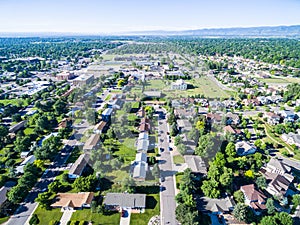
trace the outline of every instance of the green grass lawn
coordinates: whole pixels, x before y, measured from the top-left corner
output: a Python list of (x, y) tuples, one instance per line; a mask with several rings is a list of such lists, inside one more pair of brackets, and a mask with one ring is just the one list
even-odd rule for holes
[(125, 138), (121, 144), (119, 146), (119, 151), (117, 151), (113, 154), (123, 157), (126, 161), (132, 162), (130, 161), (134, 160), (136, 153), (136, 149), (134, 145), (135, 141), (135, 139), (133, 138)]
[(180, 183), (183, 176), (183, 173), (178, 173), (175, 175), (176, 181), (176, 187), (179, 188)]
[(43, 209), (39, 206), (38, 207), (34, 213), (37, 214), (38, 217), (40, 221), (39, 224), (42, 225), (47, 225), (51, 222), (49, 221), (55, 220), (59, 221), (63, 213), (60, 210), (62, 209), (53, 209), (49, 210)]
[(33, 134), (34, 128), (35, 127), (28, 127), (24, 130), (24, 134), (27, 135)]
[(197, 78), (190, 80), (185, 81), (189, 84), (193, 84), (194, 88), (183, 91), (177, 91), (175, 92), (171, 90), (168, 90), (164, 92), (167, 96), (172, 97), (181, 97), (179, 96), (185, 97), (199, 94), (211, 98), (225, 98), (229, 97), (229, 94), (225, 91), (220, 88), (216, 83), (207, 77), (203, 76), (204, 77)]
[(164, 81), (162, 80), (149, 80), (145, 85), (145, 90), (162, 90), (166, 88), (168, 88), (168, 87)]
[(19, 104), (23, 105), (24, 103), (25, 105), (26, 107), (27, 105), (23, 99), (2, 99), (4, 100), (0, 100), (0, 103), (4, 104), (5, 106), (9, 104), (15, 105), (17, 106)]
[(0, 224), (4, 224), (5, 222), (9, 220), (10, 217), (3, 217), (1, 218), (0, 219)]
[(184, 156), (179, 155), (175, 155), (173, 158), (174, 165), (175, 164), (181, 164), (185, 162), (184, 158), (182, 157)]
[(148, 194), (146, 200), (146, 209), (144, 213), (138, 214), (131, 214), (131, 218), (130, 223), (132, 225), (147, 225), (149, 221), (153, 216), (161, 214), (160, 213), (160, 203), (159, 194)]
[(288, 83), (290, 82), (286, 79), (278, 78), (261, 78), (258, 80), (260, 80), (266, 83)]
[(93, 225), (116, 225), (120, 223), (120, 213), (117, 212), (110, 215), (105, 215), (98, 213), (92, 213), (90, 209), (84, 209), (82, 210), (78, 210), (72, 214), (71, 221), (84, 221), (88, 222), (91, 221)]
[(105, 101), (106, 101), (110, 100), (112, 95), (110, 94), (108, 94), (105, 99)]

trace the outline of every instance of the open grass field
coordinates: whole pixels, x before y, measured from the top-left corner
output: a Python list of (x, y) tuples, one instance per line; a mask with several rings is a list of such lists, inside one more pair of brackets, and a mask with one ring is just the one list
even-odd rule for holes
[(201, 77), (199, 78), (195, 78), (191, 80), (185, 81), (189, 84), (191, 84), (195, 87), (193, 89), (189, 89), (184, 91), (177, 91), (169, 90), (165, 92), (167, 96), (175, 98), (178, 97), (185, 97), (195, 95), (199, 95), (197, 94), (203, 95), (208, 98), (225, 98), (229, 97), (229, 94), (225, 91), (220, 88), (216, 83), (207, 77)]
[(93, 225), (115, 225), (120, 223), (120, 213), (113, 213), (109, 215), (105, 215), (98, 213), (92, 213), (90, 209), (85, 209), (81, 210), (78, 210), (72, 214), (71, 221), (81, 221), (92, 222)]
[(165, 81), (161, 80), (148, 80), (144, 86), (145, 88), (145, 90), (162, 90), (160, 91), (168, 89), (168, 86)]
[(275, 84), (283, 84), (296, 83), (300, 83), (300, 78), (292, 77), (274, 77), (270, 78), (265, 78), (267, 79), (260, 78), (258, 79), (266, 83)]
[(39, 206), (38, 207), (34, 213), (37, 214), (37, 215), (39, 219), (40, 220), (39, 225), (47, 225), (53, 220), (59, 221), (63, 213), (58, 209), (47, 210), (43, 209)]

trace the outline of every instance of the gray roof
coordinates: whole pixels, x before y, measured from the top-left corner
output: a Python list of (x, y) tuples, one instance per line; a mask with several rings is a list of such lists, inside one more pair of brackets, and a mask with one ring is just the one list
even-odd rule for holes
[(137, 150), (140, 151), (138, 150), (143, 150), (147, 151), (148, 150), (149, 142), (147, 139), (138, 139), (137, 144)]
[(148, 168), (148, 164), (146, 162), (140, 161), (139, 162), (135, 162), (133, 165), (133, 169), (132, 176), (134, 179), (146, 179), (146, 175)]
[(145, 208), (146, 204), (146, 194), (137, 194), (119, 193), (107, 193), (107, 194), (104, 199), (104, 204), (108, 206), (118, 206), (122, 207), (139, 208)]
[(270, 166), (274, 167), (284, 172), (290, 173), (289, 172), (291, 171), (291, 167), (288, 166), (282, 163), (282, 162), (275, 158), (271, 158), (268, 164), (267, 163), (267, 167)]
[(203, 197), (200, 199), (201, 205), (201, 210), (213, 212), (227, 212), (232, 210), (235, 204), (233, 200), (232, 199), (228, 197), (220, 199), (212, 199), (207, 197)]
[(90, 158), (89, 154), (81, 154), (75, 162), (71, 167), (69, 171), (69, 174), (72, 174), (80, 176), (83, 170), (87, 165), (89, 162)]
[(135, 161), (138, 162), (140, 161), (147, 162), (147, 154), (143, 152), (138, 153), (136, 154), (136, 158)]
[(207, 174), (207, 168), (205, 162), (203, 160), (200, 156), (192, 155), (185, 155), (184, 157), (185, 161), (190, 169), (192, 170), (192, 172), (198, 173)]
[(7, 196), (6, 195), (7, 191), (8, 191), (17, 183), (13, 181), (9, 181), (7, 182), (6, 182), (2, 188), (0, 190), (0, 206), (7, 200)]

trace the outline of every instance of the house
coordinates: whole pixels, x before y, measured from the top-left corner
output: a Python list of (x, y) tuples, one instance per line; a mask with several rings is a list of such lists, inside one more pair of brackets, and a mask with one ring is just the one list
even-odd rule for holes
[(279, 112), (280, 116), (283, 117), (285, 123), (286, 122), (293, 122), (295, 118), (295, 113), (293, 111), (289, 110), (282, 110), (280, 111)]
[(240, 123), (240, 119), (238, 115), (236, 114), (234, 114), (230, 112), (228, 112), (226, 116), (227, 121), (226, 122), (227, 125), (238, 125)]
[(106, 124), (107, 126), (107, 122), (103, 121), (100, 121), (99, 123), (95, 125), (93, 132), (97, 134), (101, 134), (106, 131), (107, 127)]
[(141, 153), (137, 153), (136, 156), (135, 160), (132, 162), (131, 167), (131, 173), (134, 180), (139, 181), (144, 181), (146, 178), (147, 173), (148, 169), (147, 156), (147, 154), (143, 152), (139, 152)]
[(183, 119), (188, 118), (194, 118), (196, 115), (195, 108), (188, 108), (190, 109), (183, 108), (185, 109), (180, 108), (176, 108), (175, 110), (174, 108), (174, 114), (175, 116)]
[(254, 154), (256, 151), (257, 150), (255, 146), (254, 145), (249, 143), (245, 141), (240, 141), (236, 143), (235, 146), (237, 153), (239, 156), (243, 156), (251, 154)]
[(187, 164), (188, 168), (190, 168), (193, 173), (195, 173), (205, 175), (207, 174), (207, 167), (205, 163), (201, 157), (196, 155), (184, 155), (184, 159), (186, 164)]
[(31, 151), (23, 151), (25, 152), (21, 152), (20, 157), (20, 158), (24, 159), (29, 156), (30, 152)]
[(73, 80), (72, 82), (74, 86), (81, 86), (89, 84), (93, 82), (94, 80), (94, 75), (82, 75), (78, 77)]
[(32, 164), (35, 160), (36, 159), (34, 155), (29, 155), (31, 156), (26, 157), (22, 163), (20, 165), (16, 167), (16, 173), (19, 174), (23, 174), (24, 172), (24, 167), (28, 164)]
[(228, 125), (223, 128), (224, 134), (229, 133), (235, 135), (241, 135), (242, 134), (241, 130), (237, 129), (234, 129), (232, 126)]
[(212, 124), (213, 123), (220, 124), (222, 122), (222, 118), (221, 114), (217, 113), (207, 113), (206, 116), (206, 121), (207, 119), (208, 123)]
[(112, 210), (116, 210), (118, 211), (123, 208), (130, 208), (132, 213), (139, 213), (144, 212), (146, 205), (146, 194), (138, 194), (120, 193), (107, 193), (105, 197), (104, 198), (104, 205), (106, 209)]
[(100, 134), (92, 134), (88, 140), (86, 142), (83, 147), (83, 150), (86, 152), (97, 149), (98, 146), (99, 148), (100, 144)]
[(27, 122), (27, 120), (23, 120), (25, 121), (22, 121), (14, 125), (9, 128), (9, 133), (15, 133), (21, 129), (23, 129), (25, 126)]
[(241, 102), (246, 106), (251, 106), (249, 105), (255, 106), (259, 106), (260, 104), (259, 100), (257, 99), (245, 99)]
[(263, 118), (267, 118), (267, 122), (271, 125), (275, 125), (279, 124), (280, 120), (280, 116), (279, 116), (276, 114), (272, 112), (265, 112), (263, 116)]
[(69, 80), (75, 77), (73, 72), (68, 71), (64, 71), (56, 75), (56, 79), (60, 81), (67, 80)]
[(102, 116), (102, 120), (108, 123), (110, 123), (111, 119), (111, 117), (113, 110), (112, 108), (108, 108), (104, 110), (101, 115)]
[(186, 149), (185, 155), (186, 154), (194, 154), (197, 144), (195, 141), (188, 138), (186, 133), (185, 133), (181, 135), (182, 139), (182, 144), (185, 145)]
[(171, 90), (187, 90), (187, 83), (183, 80), (181, 79), (179, 79), (177, 80), (171, 84)]
[(265, 177), (267, 181), (267, 186), (266, 190), (270, 195), (279, 196), (286, 196), (291, 195), (291, 193), (290, 186), (292, 182), (294, 177), (290, 176), (282, 175), (275, 173), (270, 173), (266, 171), (263, 170), (263, 174)]
[(254, 212), (256, 215), (260, 215), (262, 211), (266, 209), (266, 201), (267, 197), (260, 191), (255, 188), (254, 184), (248, 184), (250, 185), (245, 185), (240, 187), (240, 189), (243, 193), (245, 198), (245, 204), (246, 204), (251, 208), (252, 208)]
[(81, 176), (86, 167), (89, 163), (90, 159), (90, 155), (88, 154), (81, 154), (75, 162), (76, 163), (73, 163), (69, 171), (68, 176), (71, 179), (75, 179)]
[(58, 125), (57, 129), (63, 129), (68, 127), (72, 125), (71, 124), (72, 120), (67, 118), (64, 118)]
[(266, 171), (270, 173), (274, 173), (282, 175), (286, 174), (290, 174), (291, 170), (291, 167), (282, 163), (283, 162), (275, 158), (271, 158), (267, 165), (266, 166)]
[(300, 147), (300, 134), (298, 134), (290, 132), (291, 133), (286, 134), (282, 134), (281, 138), (287, 143), (290, 145), (294, 145), (293, 144), (297, 146), (299, 149)]
[(118, 109), (122, 109), (121, 108), (123, 104), (124, 103), (122, 99), (118, 98), (111, 100), (107, 103), (108, 108)]
[(92, 192), (81, 192), (79, 193), (58, 193), (56, 196), (55, 201), (52, 205), (51, 203), (51, 207), (56, 208), (62, 208), (63, 211), (68, 210), (80, 209), (85, 208), (89, 208), (91, 207), (91, 203), (94, 197), (94, 193)]
[(198, 199), (197, 200), (198, 210), (202, 211), (206, 213), (220, 214), (224, 214), (229, 213), (234, 209), (235, 203), (232, 198), (229, 197), (217, 199), (214, 199), (206, 197), (202, 197)]
[(218, 110), (222, 110), (227, 107), (225, 105), (223, 102), (219, 101), (209, 101), (209, 107), (212, 109), (210, 110), (216, 111)]
[(6, 214), (7, 207), (5, 206), (7, 202), (7, 193), (12, 187), (16, 185), (16, 182), (14, 181), (9, 181), (5, 183), (0, 189), (0, 211)]
[(147, 152), (148, 150), (149, 144), (149, 140), (147, 139), (138, 139), (137, 142), (137, 150), (138, 152), (142, 151)]
[(144, 140), (142, 139), (148, 140), (149, 138), (149, 134), (146, 132), (141, 132), (143, 133), (139, 133), (138, 141), (139, 140)]
[(177, 122), (177, 128), (180, 133), (189, 132), (192, 128), (192, 124), (188, 121), (190, 120), (184, 119), (178, 119)]

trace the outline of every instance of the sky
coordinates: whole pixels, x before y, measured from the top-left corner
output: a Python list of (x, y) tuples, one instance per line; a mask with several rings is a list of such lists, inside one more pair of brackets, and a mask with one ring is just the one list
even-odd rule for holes
[(88, 33), (93, 34), (135, 31), (158, 30), (180, 30), (208, 28), (271, 26), (286, 25), (300, 25), (300, 0), (146, 0), (35, 0), (0, 0), (0, 32), (59, 32)]

